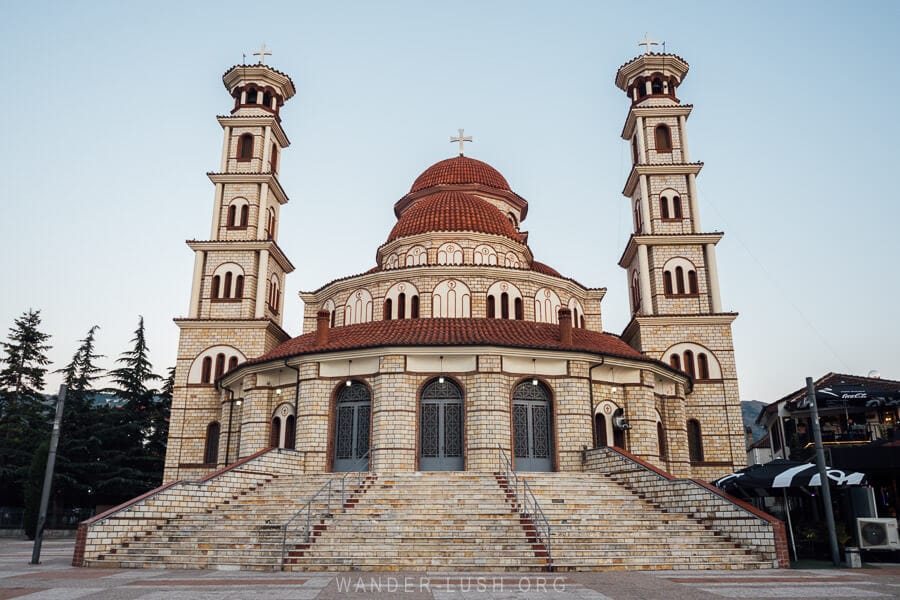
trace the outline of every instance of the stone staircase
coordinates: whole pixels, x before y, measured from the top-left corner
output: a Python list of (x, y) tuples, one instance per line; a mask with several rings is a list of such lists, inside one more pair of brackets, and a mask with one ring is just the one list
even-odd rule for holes
[[(772, 562), (728, 540), (701, 520), (684, 514), (672, 513), (610, 478), (598, 473), (528, 473), (518, 475), (527, 481), (551, 526), (552, 569), (556, 571), (658, 569), (751, 569), (772, 567)], [(511, 489), (504, 475), (497, 475), (497, 481), (504, 490)]]
[(299, 544), (289, 551), (286, 568), (292, 570), (473, 570), (527, 571), (544, 570), (548, 565), (546, 553), (529, 532), (491, 473), (467, 472), (421, 472), (381, 475), (361, 498), (355, 508), (334, 516), (322, 529), (311, 544)]

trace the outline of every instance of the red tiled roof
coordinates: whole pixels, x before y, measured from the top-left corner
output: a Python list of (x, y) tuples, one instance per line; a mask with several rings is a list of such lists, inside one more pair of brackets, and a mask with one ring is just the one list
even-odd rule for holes
[(540, 273), (557, 277), (563, 277), (560, 273), (551, 267), (543, 263), (536, 261), (532, 261), (531, 266), (531, 270)]
[(422, 318), (414, 319), (380, 321), (330, 328), (327, 344), (316, 346), (316, 331), (288, 340), (260, 358), (248, 362), (253, 364), (300, 355), (384, 346), (463, 346), (486, 345), (508, 347), (589, 352), (652, 362), (669, 367), (642, 355), (615, 335), (578, 328), (572, 329), (573, 341), (572, 346), (563, 346), (560, 341), (559, 325), (503, 319), (473, 318)]
[(441, 184), (466, 184), (477, 183), (504, 190), (511, 191), (509, 185), (503, 176), (494, 168), (483, 162), (460, 155), (456, 157), (444, 160), (434, 164), (423, 172), (415, 181), (410, 189), (410, 193)]
[(389, 234), (388, 242), (406, 236), (435, 231), (469, 231), (500, 235), (521, 242), (521, 236), (503, 213), (489, 202), (466, 193), (453, 191), (440, 191), (421, 199), (403, 213)]

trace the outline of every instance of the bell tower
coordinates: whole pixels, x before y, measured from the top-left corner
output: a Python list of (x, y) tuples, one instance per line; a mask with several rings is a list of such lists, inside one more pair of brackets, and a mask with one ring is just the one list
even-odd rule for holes
[(704, 163), (691, 161), (688, 145), (687, 122), (693, 107), (680, 101), (677, 93), (690, 68), (682, 58), (673, 54), (651, 52), (653, 42), (648, 39), (642, 42), (648, 50), (619, 68), (615, 82), (627, 95), (630, 105), (622, 136), (630, 145), (633, 165), (622, 192), (631, 206), (633, 230), (619, 264), (627, 271), (632, 318), (621, 337), (636, 349), (687, 373), (692, 379), (684, 404), (684, 428), (690, 446), (678, 471), (697, 477), (721, 473), (723, 468), (741, 467), (746, 461), (731, 326), (737, 314), (722, 310), (715, 249), (724, 234), (702, 230), (696, 179)]
[(188, 240), (195, 257), (188, 317), (174, 319), (181, 329), (164, 480), (169, 481), (202, 475), (239, 458), (241, 432), (265, 431), (269, 415), (251, 416), (241, 405), (240, 399), (230, 398), (215, 388), (217, 378), (238, 364), (261, 355), (289, 338), (282, 326), (284, 277), (295, 269), (277, 244), (280, 209), (289, 200), (278, 178), (280, 154), (290, 143), (281, 125), (280, 108), (295, 95), (295, 87), (289, 76), (263, 63), (269, 53), (262, 47), (258, 64), (234, 66), (223, 75), (224, 86), (234, 101), (230, 114), (217, 117), (224, 134), (219, 170), (207, 174), (215, 189), (209, 240)]

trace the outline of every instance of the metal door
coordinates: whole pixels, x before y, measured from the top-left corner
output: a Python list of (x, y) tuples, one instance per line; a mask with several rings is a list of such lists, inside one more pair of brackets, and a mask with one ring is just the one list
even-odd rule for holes
[(464, 470), (463, 448), (463, 416), (462, 393), (457, 385), (447, 380), (435, 380), (425, 386), (422, 391), (420, 407), (420, 436), (419, 469), (423, 471), (447, 471)]
[(513, 434), (515, 465), (516, 471), (553, 471), (553, 438), (550, 399), (549, 390), (540, 382), (527, 381), (517, 386), (513, 398)]
[(371, 403), (369, 390), (365, 385), (354, 381), (350, 386), (343, 387), (339, 395), (336, 407), (333, 472), (368, 470), (369, 458), (367, 454), (369, 450), (370, 440), (370, 411)]

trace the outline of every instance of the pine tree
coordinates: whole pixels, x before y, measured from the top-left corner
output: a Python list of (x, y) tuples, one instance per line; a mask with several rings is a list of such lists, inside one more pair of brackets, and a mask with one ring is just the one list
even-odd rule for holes
[(49, 363), (46, 353), (50, 347), (46, 342), (51, 337), (39, 330), (41, 322), (40, 311), (30, 309), (14, 321), (14, 326), (9, 330), (8, 341), (0, 343), (5, 355), (0, 361), (4, 365), (0, 373), (0, 505), (11, 506), (23, 506), (23, 486), (32, 462), (33, 454), (42, 441), (49, 436), (49, 415), (41, 392), (45, 384), (44, 379)]
[(71, 507), (88, 507), (95, 504), (94, 493), (97, 486), (106, 479), (102, 453), (102, 437), (98, 426), (103, 420), (103, 413), (94, 403), (95, 394), (94, 383), (100, 378), (102, 371), (95, 362), (103, 356), (95, 353), (95, 336), (99, 326), (95, 325), (90, 328), (86, 337), (81, 342), (68, 366), (56, 371), (63, 374), (67, 390), (56, 468), (56, 477), (54, 481), (54, 493), (62, 497), (64, 505)]

